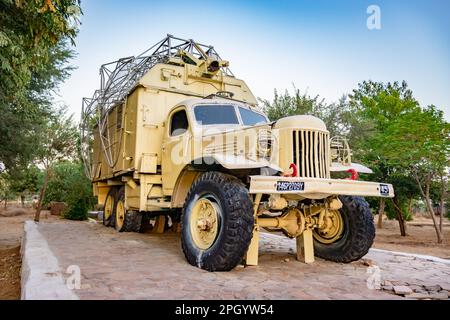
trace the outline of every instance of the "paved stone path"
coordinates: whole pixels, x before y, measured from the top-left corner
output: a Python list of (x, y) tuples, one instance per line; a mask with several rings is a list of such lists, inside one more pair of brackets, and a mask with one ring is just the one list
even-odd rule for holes
[(127, 233), (116, 233), (114, 229), (90, 222), (61, 222), (40, 224), (38, 229), (47, 241), (50, 249), (57, 259), (65, 280), (69, 275), (64, 272), (71, 265), (78, 265), (82, 271), (81, 289), (74, 291), (80, 299), (400, 299), (400, 297), (382, 290), (370, 290), (367, 285), (368, 278), (374, 275), (374, 268), (379, 268), (381, 281), (390, 281), (394, 284), (432, 285), (450, 286), (450, 264), (430, 261), (413, 257), (381, 252), (371, 252), (363, 260), (349, 264), (337, 264), (318, 259), (310, 266), (295, 260), (294, 251), (296, 241), (270, 234), (263, 234), (261, 238), (259, 267), (238, 267), (231, 272), (211, 273), (191, 266), (186, 262), (180, 246), (179, 234), (168, 232), (162, 235)]

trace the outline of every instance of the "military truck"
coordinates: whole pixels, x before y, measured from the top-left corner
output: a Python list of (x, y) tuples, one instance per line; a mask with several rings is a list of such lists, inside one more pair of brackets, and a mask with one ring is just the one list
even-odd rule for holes
[(297, 240), (297, 258), (311, 264), (317, 256), (327, 260), (346, 263), (357, 260), (366, 254), (373, 243), (375, 231), (371, 210), (363, 197), (394, 197), (394, 191), (391, 184), (358, 180), (358, 174), (371, 172), (369, 168), (351, 161), (351, 151), (346, 140), (339, 137), (331, 137), (323, 121), (313, 116), (301, 115), (270, 121), (258, 106), (257, 101), (245, 82), (235, 77), (229, 68), (229, 62), (220, 57), (213, 47), (169, 35), (140, 56), (124, 58), (100, 67), (101, 85), (92, 98), (83, 100), (81, 129), (83, 156), (87, 175), (92, 179), (94, 194), (103, 208), (103, 224), (114, 228), (119, 232), (138, 231), (151, 224), (155, 232), (163, 232), (172, 226), (181, 232), (181, 246), (189, 263), (209, 271), (228, 271), (242, 262), (248, 265), (257, 265), (259, 232), (276, 232)]

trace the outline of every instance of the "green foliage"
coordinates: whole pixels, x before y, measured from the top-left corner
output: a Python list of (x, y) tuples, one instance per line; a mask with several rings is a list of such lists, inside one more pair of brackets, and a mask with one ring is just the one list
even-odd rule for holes
[(0, 75), (0, 99), (10, 102), (16, 99), (20, 99), (27, 95), (25, 91), (34, 74), (38, 74), (45, 69), (52, 57), (52, 51), (62, 40), (69, 39), (73, 41), (77, 33), (76, 25), (73, 23), (80, 11), (78, 6), (79, 0), (0, 0), (0, 23), (2, 27), (0, 33), (0, 67), (2, 71)]
[[(414, 98), (406, 82), (399, 83), (397, 82), (384, 84), (370, 81), (366, 81), (359, 84), (357, 89), (353, 90), (349, 100), (352, 128), (349, 135), (354, 152), (355, 160), (362, 162), (373, 169), (374, 174), (369, 177), (362, 177), (367, 179), (387, 182), (393, 184), (399, 205), (406, 220), (411, 219), (408, 209), (409, 199), (419, 197), (419, 191), (417, 184), (399, 163), (393, 163), (390, 154), (386, 153), (386, 146), (391, 143), (402, 143), (403, 139), (401, 136), (394, 137), (386, 135), (386, 128), (400, 117), (420, 110), (419, 104)], [(386, 212), (388, 217), (395, 217), (394, 207), (391, 201), (387, 201)], [(399, 151), (397, 149), (392, 149), (390, 153)], [(359, 124), (356, 128), (355, 123)]]
[(83, 220), (87, 219), (87, 213), (95, 204), (95, 199), (92, 195), (91, 181), (85, 176), (83, 166), (81, 163), (76, 163), (65, 161), (55, 164), (52, 168), (52, 174), (48, 184), (47, 190), (44, 201), (44, 204), (48, 204), (52, 201), (61, 202), (65, 202), (68, 206), (68, 210), (64, 213), (64, 217), (71, 220)]
[(16, 167), (9, 171), (8, 177), (10, 182), (10, 191), (16, 195), (20, 195), (22, 199), (28, 194), (33, 194), (37, 193), (42, 183), (42, 171), (35, 166), (31, 165), (26, 167)]
[(77, 148), (78, 130), (73, 121), (72, 116), (67, 116), (67, 110), (64, 106), (50, 115), (48, 120), (40, 129), (36, 134), (40, 142), (35, 151), (36, 153), (36, 160), (46, 168), (50, 168), (55, 162), (63, 160), (74, 160), (77, 156)]
[(10, 184), (9, 177), (6, 172), (1, 172), (0, 175), (0, 201), (4, 200), (5, 199), (9, 199), (11, 193), (10, 190)]
[(422, 109), (418, 108), (398, 116), (389, 123), (379, 135), (374, 139), (382, 152), (388, 157), (391, 164), (402, 168), (423, 171), (432, 172), (445, 170), (449, 165), (450, 151), (450, 126), (444, 119), (442, 111), (438, 110), (433, 106)]
[(301, 93), (300, 90), (294, 87), (294, 94), (292, 95), (286, 90), (284, 94), (279, 94), (275, 89), (273, 102), (260, 99), (263, 109), (271, 121), (274, 121), (284, 117), (296, 115), (312, 115), (322, 119), (325, 123), (332, 136), (341, 135), (346, 135), (349, 130), (349, 110), (347, 100), (345, 96), (340, 99), (338, 103), (327, 104), (324, 99), (321, 98), (317, 95), (313, 97), (306, 93)]
[[(415, 99), (406, 82), (381, 83), (370, 81), (363, 81), (347, 98), (343, 97), (338, 103), (328, 104), (317, 96), (313, 97), (296, 89), (293, 96), (287, 92), (281, 95), (275, 92), (274, 101), (260, 100), (270, 119), (275, 120), (287, 116), (302, 114), (314, 115), (324, 120), (332, 136), (340, 135), (348, 138), (353, 152), (353, 161), (363, 163), (373, 169), (374, 175), (361, 175), (362, 179), (392, 183), (396, 192), (396, 200), (406, 220), (411, 219), (408, 206), (412, 199), (418, 199), (421, 195), (420, 185), (413, 175), (417, 175), (422, 182), (426, 180), (434, 186), (431, 190), (431, 197), (435, 205), (439, 204), (444, 184), (439, 182), (448, 174), (445, 169), (450, 167), (449, 138), (449, 124), (443, 119), (443, 113), (432, 106), (423, 109)], [(395, 211), (392, 201), (386, 201), (387, 216), (394, 217)], [(378, 207), (378, 199), (369, 200), (374, 208)]]
[(419, 109), (418, 102), (413, 98), (412, 93), (405, 81), (400, 84), (397, 82), (384, 84), (370, 81), (363, 81), (358, 86), (349, 97), (349, 101), (351, 112), (351, 124), (358, 123), (361, 130), (354, 131), (352, 126), (352, 131), (349, 137), (353, 145), (355, 145), (356, 156), (369, 161), (375, 160), (383, 162), (385, 169), (389, 169), (382, 153), (378, 152), (374, 147), (374, 139), (378, 139), (390, 122), (406, 112)]
[[(47, 196), (49, 179), (51, 178), (55, 164), (64, 160), (77, 160), (78, 149), (77, 144), (79, 134), (77, 129), (72, 120), (72, 116), (67, 117), (65, 108), (54, 111), (49, 120), (37, 135), (41, 141), (36, 152), (37, 155), (36, 160), (45, 167), (45, 178), (43, 187), (40, 198), (40, 203), (44, 203)], [(68, 210), (65, 216), (70, 219), (81, 220), (86, 218), (88, 207), (83, 190), (83, 183), (75, 180), (75, 183), (70, 192), (66, 192), (66, 201), (69, 206)], [(73, 178), (72, 172), (66, 172), (68, 176)], [(57, 177), (62, 180), (65, 175), (61, 175)], [(82, 170), (83, 179), (86, 179)], [(73, 168), (69, 167), (69, 169), (73, 171)]]
[(78, 16), (81, 12), (78, 6), (79, 0), (0, 0), (0, 115), (0, 160), (8, 169), (18, 165), (26, 165), (33, 159), (36, 146), (39, 142), (33, 134), (46, 122), (50, 109), (52, 92), (68, 75), (72, 68), (67, 66), (67, 62), (74, 54), (67, 44), (76, 37)]
[[(408, 205), (408, 201), (400, 201), (399, 204), (401, 210), (405, 221), (412, 221), (413, 217), (409, 211)], [(392, 220), (397, 218), (394, 206), (391, 200), (386, 202), (385, 212), (388, 219)]]
[(279, 94), (275, 89), (274, 95), (274, 99), (272, 103), (266, 100), (259, 100), (263, 103), (263, 107), (270, 120), (274, 121), (287, 116), (307, 114), (314, 115), (320, 114), (325, 107), (324, 100), (319, 98), (319, 96), (311, 97), (306, 93), (302, 94), (298, 89), (294, 88), (294, 95), (292, 95), (286, 90), (284, 94)]

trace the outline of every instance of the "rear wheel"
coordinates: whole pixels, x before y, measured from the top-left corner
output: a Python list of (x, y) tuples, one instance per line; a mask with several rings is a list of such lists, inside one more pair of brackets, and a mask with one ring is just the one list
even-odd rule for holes
[(239, 180), (232, 176), (217, 172), (207, 172), (202, 175), (192, 186), (188, 194), (181, 218), (182, 230), (182, 248), (188, 262), (192, 265), (210, 271), (227, 271), (232, 269), (241, 261), (249, 246), (251, 240), (254, 223), (252, 204), (246, 188)]
[(339, 210), (333, 211), (328, 221), (326, 229), (319, 230), (317, 229), (313, 230), (315, 255), (326, 260), (343, 263), (347, 263), (358, 260), (367, 254), (374, 241), (375, 235), (375, 229), (372, 214), (368, 204), (364, 198), (348, 196), (340, 196), (343, 207)]
[(131, 211), (127, 211), (125, 205), (125, 188), (122, 187), (119, 191), (117, 195), (117, 199), (114, 214), (115, 225), (115, 229), (120, 232), (139, 232), (141, 227), (142, 221), (142, 216), (139, 212)]
[(116, 191), (114, 188), (111, 188), (107, 194), (104, 206), (103, 215), (103, 225), (108, 226), (112, 226), (114, 220), (113, 217), (115, 205), (115, 201)]

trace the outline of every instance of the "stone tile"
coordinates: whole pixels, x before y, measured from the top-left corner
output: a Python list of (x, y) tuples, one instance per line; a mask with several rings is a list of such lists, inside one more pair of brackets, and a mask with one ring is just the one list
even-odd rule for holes
[(412, 289), (407, 286), (394, 286), (393, 289), (395, 293), (395, 294), (400, 295), (409, 295), (413, 293)]
[(413, 293), (409, 295), (408, 294), (408, 298), (413, 299), (417, 299), (421, 300), (426, 299), (430, 299), (430, 294), (426, 293), (428, 292), (420, 293), (417, 292)]
[[(181, 250), (179, 234), (169, 232), (161, 235), (129, 233), (116, 233), (114, 229), (88, 223), (60, 221), (56, 223), (42, 223), (39, 227), (63, 270), (70, 265), (79, 265), (81, 269), (83, 290), (76, 291), (81, 299), (193, 299), (197, 300), (210, 299), (386, 299), (404, 299), (385, 290), (369, 290), (366, 282), (369, 276), (368, 267), (375, 265), (380, 268), (382, 283), (386, 288), (410, 284), (409, 298), (415, 294), (411, 288), (424, 285), (431, 286), (440, 285), (444, 290), (450, 287), (450, 265), (392, 255), (388, 253), (372, 252), (365, 257), (362, 263), (339, 264), (317, 259), (314, 264), (307, 265), (295, 260), (295, 240), (265, 234), (261, 234), (260, 249), (260, 264), (256, 267), (244, 267), (240, 266), (229, 272), (217, 273), (210, 273), (192, 266), (187, 263)], [(439, 292), (441, 299), (447, 293)]]
[(423, 286), (415, 285), (409, 285), (409, 286), (414, 292), (418, 292), (424, 290), (424, 287)]
[(433, 291), (437, 292), (441, 290), (441, 286), (439, 285), (426, 285), (425, 288), (428, 291)]
[(440, 292), (436, 293), (430, 294), (430, 298), (432, 299), (439, 300), (444, 300), (448, 299), (448, 292)]

